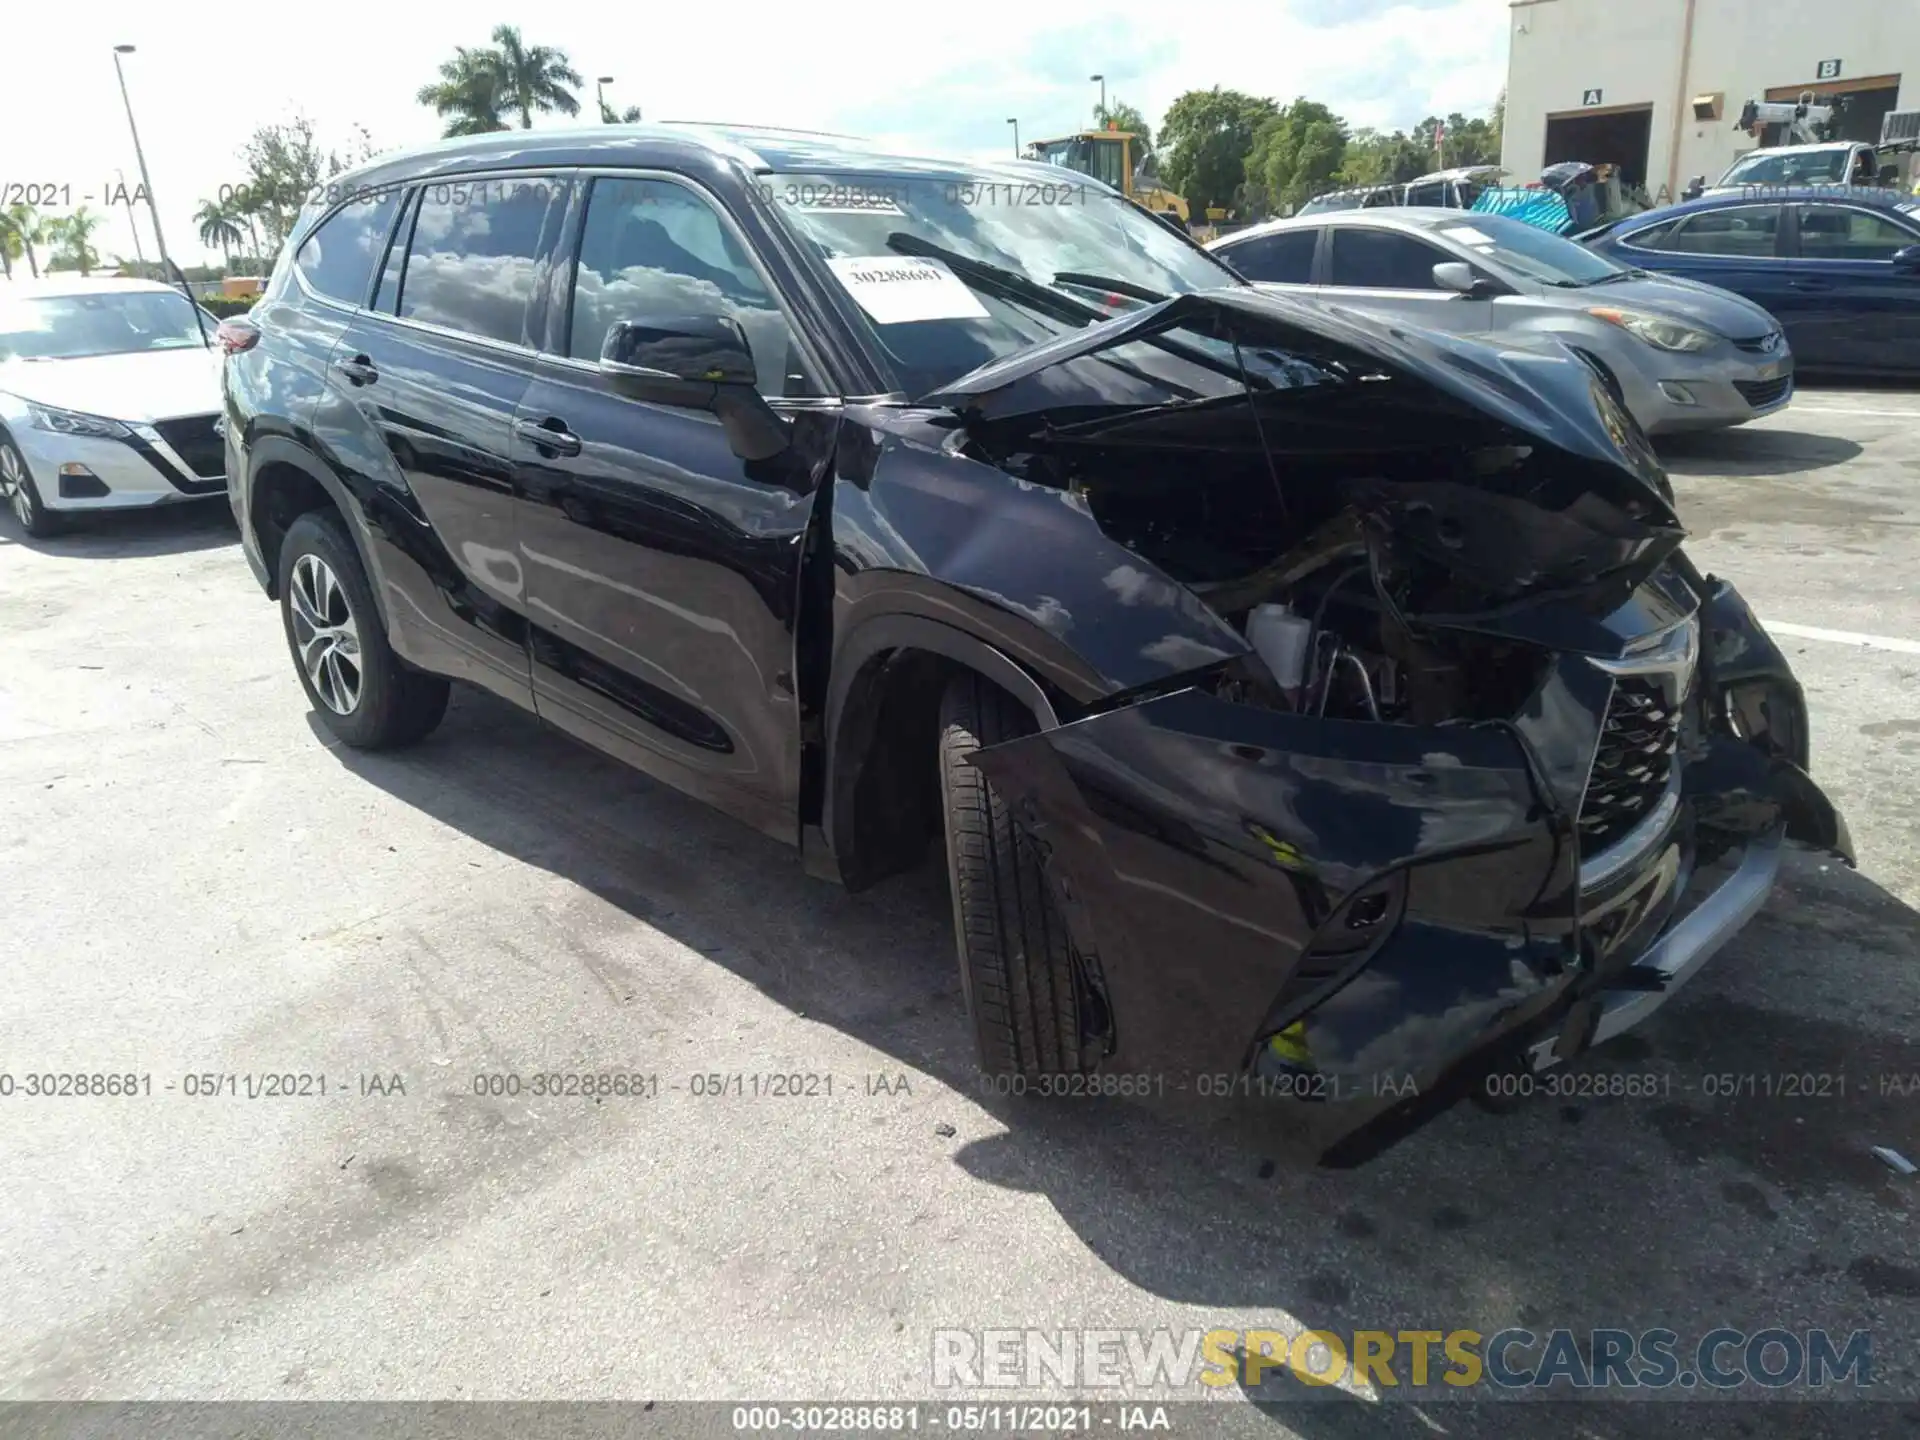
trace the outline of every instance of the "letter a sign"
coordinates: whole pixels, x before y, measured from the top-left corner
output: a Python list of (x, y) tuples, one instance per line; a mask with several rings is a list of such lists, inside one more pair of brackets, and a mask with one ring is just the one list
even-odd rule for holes
[(1582, 103), (1583, 107), (1599, 106), (1602, 102), (1602, 89), (1598, 88), (1584, 89)]

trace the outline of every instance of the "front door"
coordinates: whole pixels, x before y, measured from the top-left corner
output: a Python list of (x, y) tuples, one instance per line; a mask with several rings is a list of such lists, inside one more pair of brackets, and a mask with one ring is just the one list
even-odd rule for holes
[(1417, 237), (1389, 228), (1355, 224), (1329, 227), (1322, 295), (1329, 300), (1347, 302), (1396, 315), (1412, 323), (1443, 332), (1472, 335), (1492, 329), (1492, 298), (1471, 298), (1437, 284), (1432, 275), (1433, 266), (1460, 258)]
[[(567, 321), (518, 408), (517, 473), (525, 497), (520, 546), (534, 627), (531, 637), (536, 708), (553, 723), (786, 841), (796, 839), (800, 739), (794, 640), (802, 547), (838, 413), (822, 399), (792, 327), (734, 224), (705, 192), (670, 176), (626, 174), (592, 177), (578, 243)], [(602, 372), (597, 363), (607, 331), (616, 321), (722, 314), (740, 323), (755, 353), (761, 393), (786, 413), (796, 443), (774, 460), (747, 462), (736, 455), (719, 420), (708, 410), (663, 402), (641, 382)]]

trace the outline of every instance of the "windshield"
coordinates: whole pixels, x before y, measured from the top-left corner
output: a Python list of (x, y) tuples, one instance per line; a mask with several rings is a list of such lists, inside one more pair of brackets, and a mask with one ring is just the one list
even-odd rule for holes
[(194, 308), (177, 292), (133, 291), (0, 300), (0, 359), (56, 360), (206, 346)]
[(1498, 216), (1475, 213), (1458, 222), (1437, 227), (1438, 235), (1469, 248), (1479, 257), (1530, 280), (1567, 288), (1589, 285), (1626, 273), (1624, 268), (1574, 242), (1528, 224)]
[(852, 297), (907, 394), (922, 395), (973, 369), (1056, 335), (1169, 296), (1242, 284), (1218, 262), (1136, 205), (1067, 175), (1058, 180), (1020, 180), (982, 172), (931, 176), (781, 173), (762, 176), (762, 191), (783, 223), (817, 251)]
[(1837, 183), (1845, 179), (1850, 150), (1841, 148), (1833, 150), (1795, 153), (1755, 152), (1737, 161), (1722, 175), (1720, 184), (1766, 184), (1797, 185)]

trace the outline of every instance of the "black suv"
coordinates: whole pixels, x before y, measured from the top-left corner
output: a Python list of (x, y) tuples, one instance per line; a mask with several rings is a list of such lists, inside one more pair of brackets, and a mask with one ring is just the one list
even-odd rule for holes
[(304, 214), (252, 318), (223, 325), (229, 489), (252, 567), (281, 608), (297, 671), (321, 720), (347, 745), (399, 746), (435, 727), (454, 679), (472, 683), (800, 848), (810, 871), (860, 889), (946, 845), (964, 989), (984, 1066), (1009, 1091), (1162, 1095), (1264, 1102), (1332, 1141), (1371, 1146), (1482, 1079), (1558, 1063), (1639, 1021), (1761, 906), (1786, 837), (1847, 854), (1845, 826), (1807, 775), (1806, 709), (1788, 667), (1735, 592), (1687, 563), (1666, 480), (1636, 426), (1573, 357), (1512, 352), (1260, 294), (1113, 190), (1041, 164), (972, 165), (884, 154), (835, 137), (660, 126), (479, 136), (380, 161), (340, 180)]

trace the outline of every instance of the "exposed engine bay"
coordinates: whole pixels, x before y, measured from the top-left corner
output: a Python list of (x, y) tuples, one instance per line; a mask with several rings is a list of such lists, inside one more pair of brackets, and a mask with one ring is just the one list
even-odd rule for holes
[[(1184, 585), (1249, 640), (1257, 657), (1229, 667), (1219, 692), (1229, 700), (1327, 717), (1422, 725), (1511, 717), (1535, 687), (1549, 656), (1545, 649), (1420, 623), (1426, 612), (1497, 604), (1499, 593), (1422, 551), (1429, 547), (1453, 557), (1471, 546), (1469, 529), (1447, 511), (1444, 452), (1419, 457), (1433, 479), (1398, 497), (1387, 475), (1354, 475), (1352, 459), (1293, 465), (1283, 486), (1263, 458), (1240, 454), (1066, 446), (998, 458), (998, 462), (1023, 478), (1069, 491), (1086, 504), (1104, 532)], [(1382, 457), (1393, 470), (1406, 469), (1410, 456)], [(1363, 496), (1330, 506), (1328, 496)], [(1514, 451), (1505, 448), (1495, 458), (1511, 464)]]

